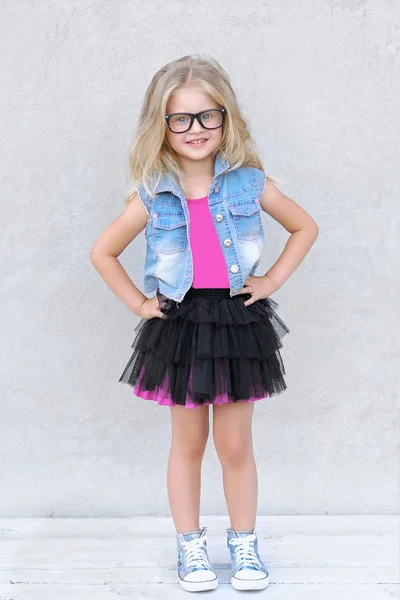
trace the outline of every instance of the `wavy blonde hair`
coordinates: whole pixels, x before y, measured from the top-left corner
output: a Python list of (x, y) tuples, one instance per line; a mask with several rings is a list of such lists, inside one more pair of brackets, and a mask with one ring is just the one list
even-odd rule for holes
[[(123, 200), (126, 205), (135, 196), (137, 184), (142, 183), (150, 196), (154, 198), (154, 191), (162, 174), (168, 173), (183, 188), (179, 163), (175, 152), (166, 141), (166, 126), (165, 117), (168, 100), (175, 91), (187, 84), (196, 85), (227, 110), (220, 146), (214, 153), (214, 158), (218, 151), (222, 159), (227, 160), (231, 163), (228, 172), (241, 166), (252, 167), (264, 170), (255, 142), (251, 136), (247, 122), (240, 109), (236, 96), (226, 72), (214, 58), (205, 58), (198, 54), (185, 56), (168, 63), (155, 73), (146, 91), (139, 118), (137, 132), (131, 143), (129, 151), (129, 162), (131, 177), (133, 184), (128, 196)], [(151, 181), (157, 172), (159, 176), (152, 190), (150, 187)], [(279, 181), (268, 174), (267, 178), (275, 184)]]

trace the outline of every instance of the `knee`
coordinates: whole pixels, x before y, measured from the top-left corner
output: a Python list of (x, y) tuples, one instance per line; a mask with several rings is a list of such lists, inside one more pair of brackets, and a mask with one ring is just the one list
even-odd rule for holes
[(229, 435), (226, 439), (221, 439), (217, 436), (214, 436), (215, 447), (221, 463), (239, 468), (246, 463), (252, 455), (252, 443), (247, 439), (232, 439)]
[(208, 437), (208, 430), (195, 433), (188, 432), (173, 439), (172, 446), (183, 456), (188, 460), (193, 461), (200, 460), (203, 458), (207, 443)]

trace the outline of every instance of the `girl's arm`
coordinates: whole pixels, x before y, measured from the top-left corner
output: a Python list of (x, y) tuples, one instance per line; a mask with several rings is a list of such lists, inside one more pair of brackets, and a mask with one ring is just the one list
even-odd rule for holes
[(117, 258), (124, 250), (146, 226), (148, 215), (136, 193), (121, 215), (108, 226), (96, 241), (90, 252), (90, 259), (92, 264), (109, 287), (128, 308), (137, 315), (141, 316), (141, 308), (148, 298), (136, 287)]
[(267, 180), (263, 194), (260, 200), (260, 204), (263, 210), (283, 226), (286, 230), (292, 234), (289, 238), (279, 258), (265, 275), (276, 283), (277, 289), (282, 286), (299, 265), (307, 254), (314, 243), (318, 235), (319, 229), (313, 218), (301, 207), (291, 199), (283, 194), (279, 190), (271, 181)]

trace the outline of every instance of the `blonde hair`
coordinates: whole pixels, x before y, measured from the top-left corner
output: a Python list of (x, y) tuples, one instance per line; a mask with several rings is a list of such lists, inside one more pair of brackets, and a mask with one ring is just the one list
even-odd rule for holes
[[(137, 132), (130, 146), (129, 153), (129, 162), (131, 177), (135, 188), (130, 190), (129, 194), (123, 201), (127, 205), (135, 194), (137, 185), (141, 182), (150, 196), (154, 197), (156, 186), (162, 174), (168, 173), (183, 188), (180, 173), (180, 166), (175, 152), (166, 142), (166, 124), (165, 120), (166, 108), (170, 96), (178, 89), (188, 84), (195, 85), (200, 88), (226, 109), (226, 117), (224, 122), (221, 143), (214, 156), (219, 153), (222, 159), (230, 162), (229, 172), (241, 166), (252, 167), (264, 170), (255, 142), (250, 134), (247, 122), (240, 109), (237, 99), (226, 72), (214, 58), (205, 58), (200, 55), (187, 55), (168, 63), (155, 73), (146, 91), (139, 118)], [(156, 173), (160, 174), (152, 190), (150, 187), (151, 181)], [(278, 180), (267, 174), (267, 178), (275, 184)]]

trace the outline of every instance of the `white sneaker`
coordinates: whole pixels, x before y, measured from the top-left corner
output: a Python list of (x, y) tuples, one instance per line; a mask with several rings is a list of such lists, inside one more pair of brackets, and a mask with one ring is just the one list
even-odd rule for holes
[(180, 586), (186, 591), (192, 592), (212, 590), (216, 588), (218, 584), (218, 577), (211, 568), (209, 561), (207, 547), (207, 528), (203, 526), (202, 530), (177, 534), (178, 564), (178, 578)]
[(234, 589), (243, 591), (258, 590), (266, 588), (269, 583), (269, 574), (265, 564), (260, 557), (258, 549), (258, 539), (255, 530), (241, 531), (237, 531), (227, 528), (227, 545), (230, 551), (232, 571), (231, 583)]

